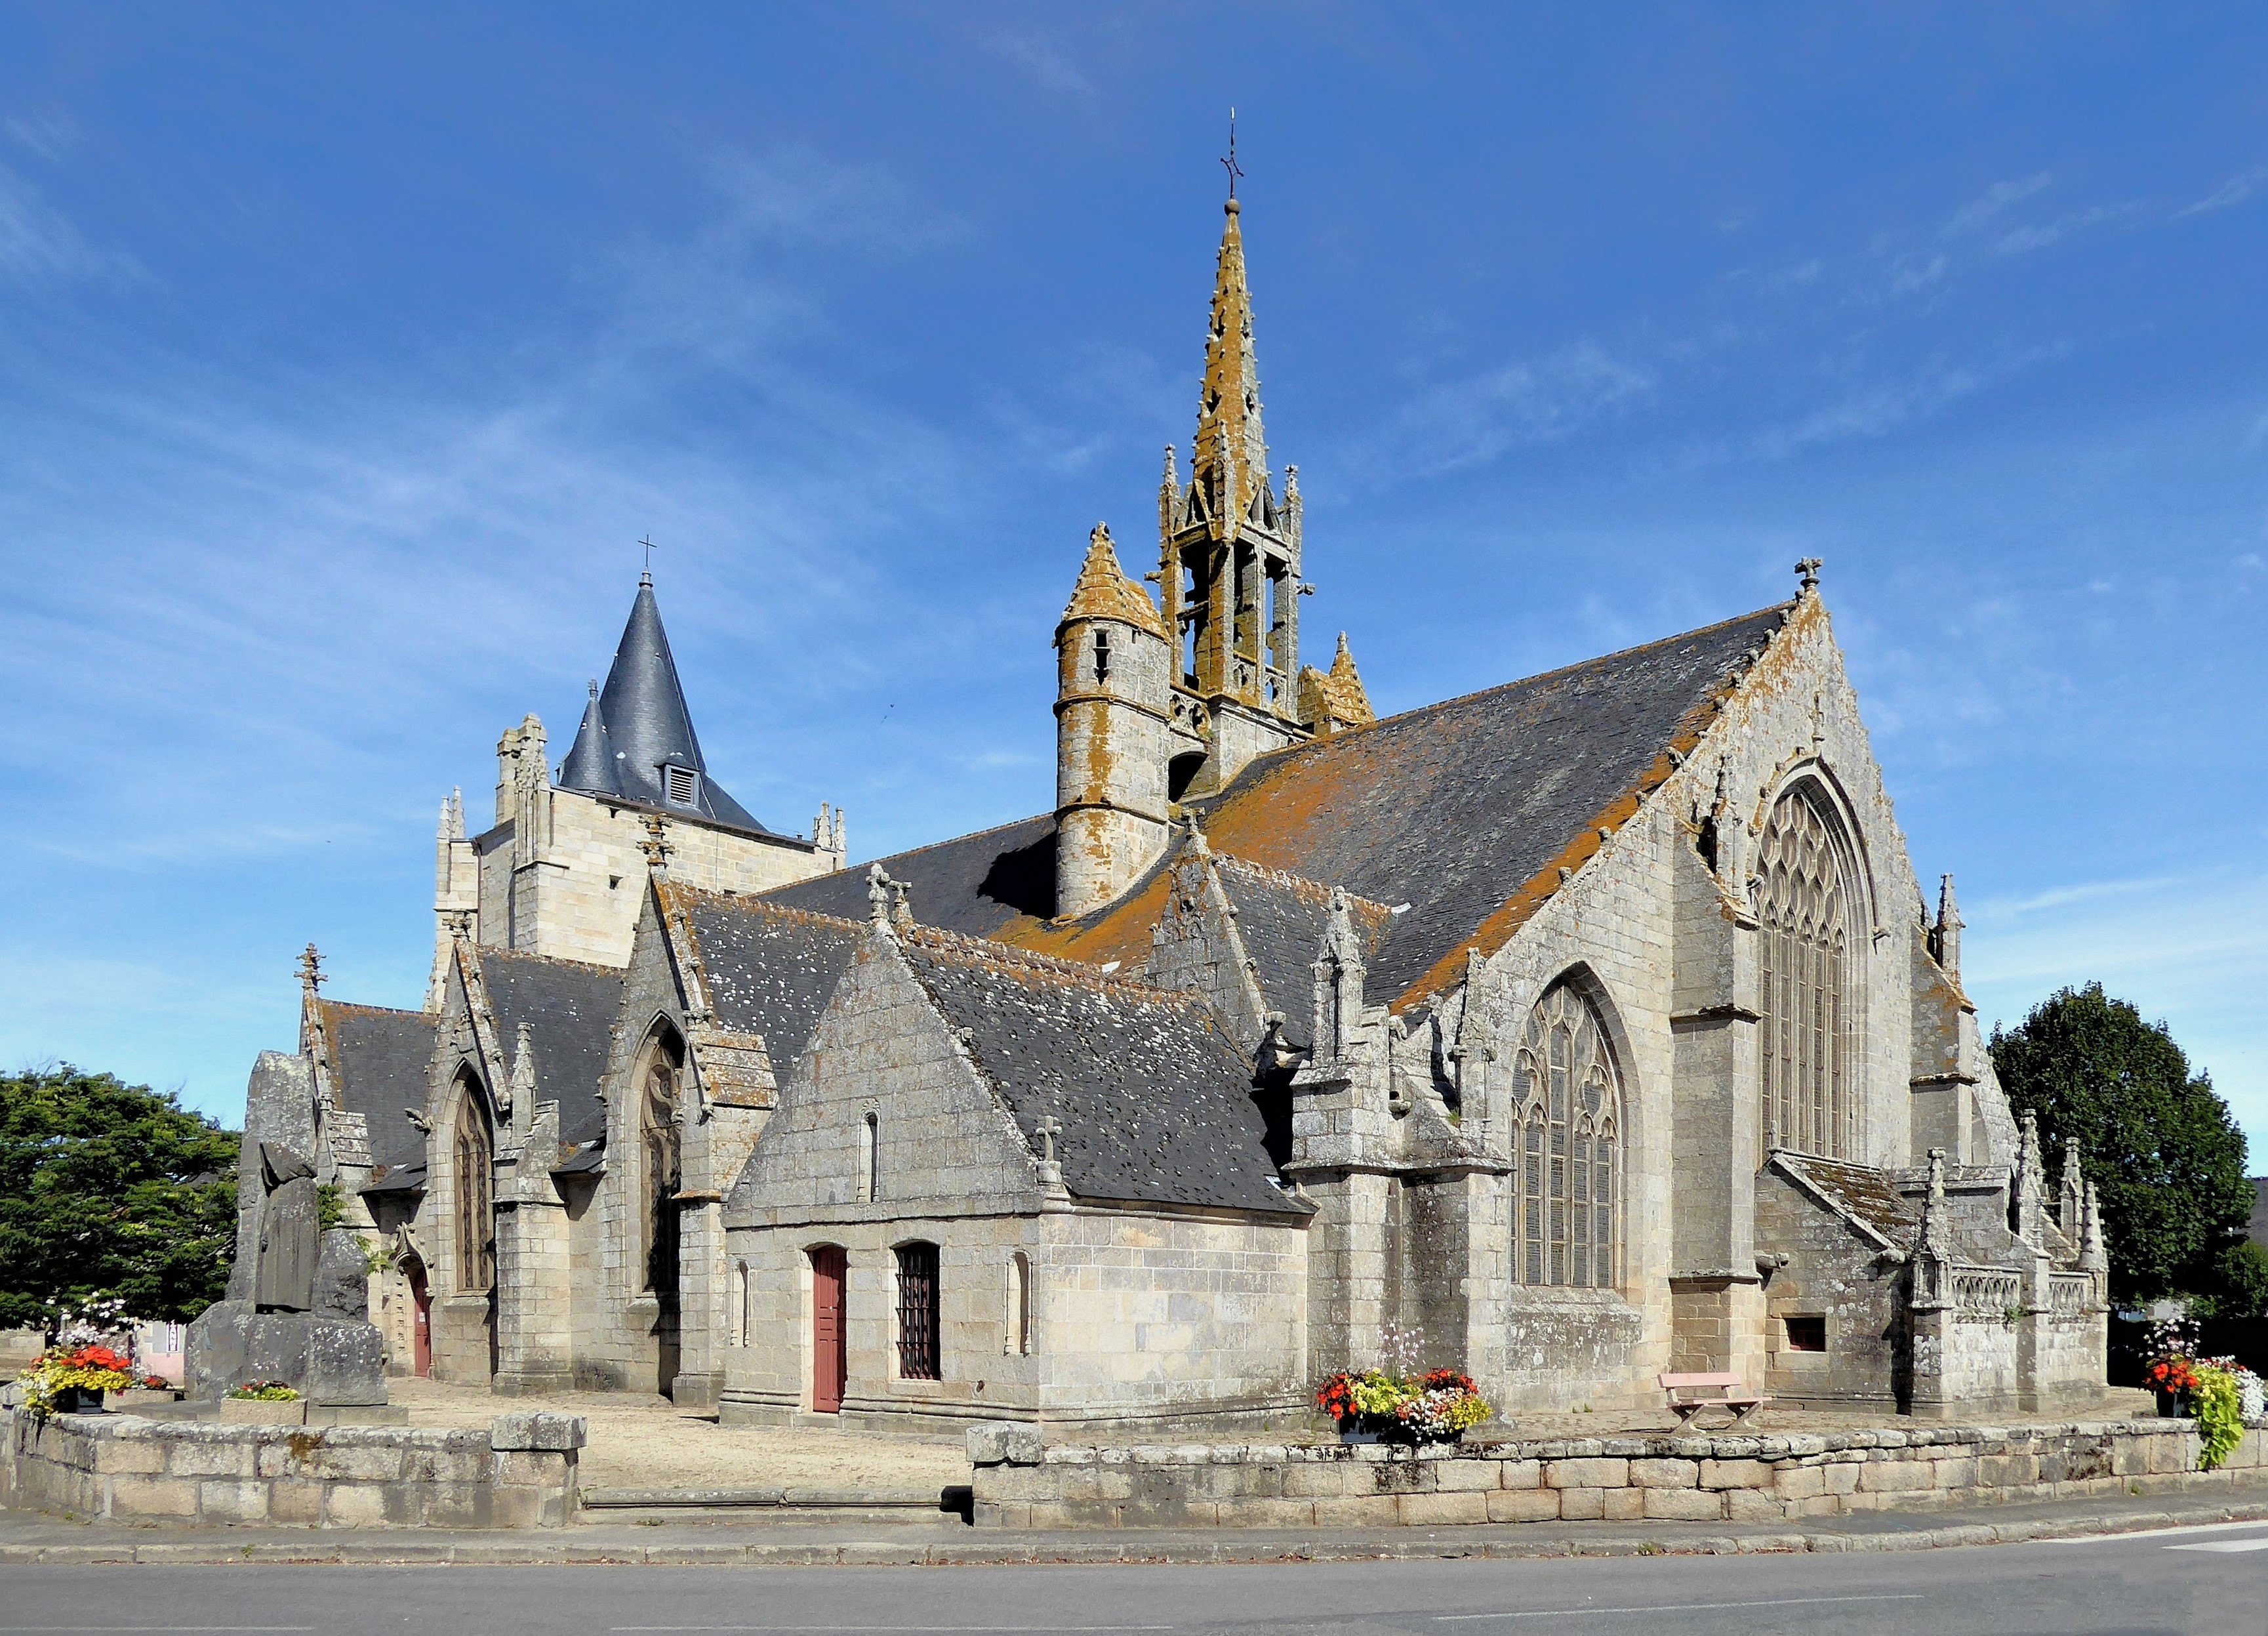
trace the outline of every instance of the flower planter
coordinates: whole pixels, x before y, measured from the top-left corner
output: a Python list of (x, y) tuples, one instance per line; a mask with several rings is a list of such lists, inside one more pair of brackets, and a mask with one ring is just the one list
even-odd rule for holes
[(54, 1393), (54, 1413), (103, 1413), (104, 1391), (74, 1387), (63, 1387)]
[(2189, 1409), (2183, 1395), (2179, 1392), (2158, 1389), (2156, 1393), (2158, 1415), (2161, 1418), (2189, 1418)]
[(1376, 1445), (1387, 1441), (1381, 1432), (1342, 1426), (1339, 1429), (1338, 1435), (1343, 1445)]
[(294, 1426), (305, 1424), (306, 1405), (304, 1400), (274, 1401), (270, 1400), (224, 1398), (219, 1403), (219, 1420), (225, 1424), (266, 1426)]

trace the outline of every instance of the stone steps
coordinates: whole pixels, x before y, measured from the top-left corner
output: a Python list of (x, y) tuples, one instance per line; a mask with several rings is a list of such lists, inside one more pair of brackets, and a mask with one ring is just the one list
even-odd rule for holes
[(796, 1488), (701, 1488), (585, 1489), (573, 1520), (579, 1523), (803, 1523), (850, 1521), (900, 1526), (966, 1526), (971, 1515), (973, 1499), (968, 1485), (954, 1485), (938, 1490), (884, 1490)]

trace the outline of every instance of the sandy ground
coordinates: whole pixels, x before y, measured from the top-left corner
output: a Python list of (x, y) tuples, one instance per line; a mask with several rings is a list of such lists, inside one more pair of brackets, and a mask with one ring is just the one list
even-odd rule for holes
[(681, 1411), (662, 1396), (575, 1392), (521, 1400), (499, 1399), (481, 1388), (395, 1377), (387, 1382), (390, 1399), (409, 1408), (412, 1426), (484, 1427), (494, 1415), (522, 1407), (585, 1416), (590, 1438), (580, 1462), (580, 1482), (590, 1488), (639, 1487), (790, 1486), (927, 1491), (970, 1481), (964, 1444), (959, 1434), (943, 1440), (814, 1426), (722, 1428), (712, 1413)]
[[(587, 1487), (817, 1486), (924, 1491), (970, 1480), (963, 1443), (958, 1436), (928, 1438), (807, 1425), (777, 1427), (722, 1427), (712, 1415), (681, 1410), (660, 1396), (580, 1392), (524, 1400), (499, 1399), (481, 1388), (396, 1378), (387, 1382), (392, 1401), (407, 1405), (416, 1426), (483, 1427), (493, 1415), (522, 1406), (583, 1415), (589, 1422), (589, 1442), (581, 1459), (581, 1481)], [(1670, 1433), (1676, 1422), (1664, 1411), (1640, 1411), (1516, 1415), (1513, 1433), (1525, 1439)], [(1748, 1420), (1742, 1433), (1766, 1435), (1840, 1431), (1869, 1426), (1910, 1427), (1918, 1424), (1891, 1415), (1767, 1409)], [(2113, 1392), (2098, 1410), (2037, 1416), (1985, 1416), (2000, 1426), (2155, 1412), (2148, 1393)], [(1720, 1426), (1727, 1416), (1714, 1411), (1704, 1415), (1705, 1430)]]

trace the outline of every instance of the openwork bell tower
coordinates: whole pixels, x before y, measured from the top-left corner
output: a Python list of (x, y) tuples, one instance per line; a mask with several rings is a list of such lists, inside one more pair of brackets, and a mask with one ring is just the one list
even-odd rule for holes
[(1292, 468), (1279, 494), (1268, 464), (1238, 200), (1230, 196), (1219, 254), (1189, 478), (1183, 483), (1169, 446), (1159, 497), (1162, 610), (1123, 573), (1108, 529), (1098, 524), (1055, 642), (1059, 658), (1057, 914), (1081, 915), (1116, 899), (1163, 854), (1180, 802), (1219, 792), (1256, 756), (1373, 719), (1344, 640), (1329, 673), (1300, 667), (1300, 501)]

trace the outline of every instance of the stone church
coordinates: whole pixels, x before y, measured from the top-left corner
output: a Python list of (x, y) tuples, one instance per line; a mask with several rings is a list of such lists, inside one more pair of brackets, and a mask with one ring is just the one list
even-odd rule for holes
[(1316, 1378), (1413, 1334), (1425, 1363), (1462, 1363), (1504, 1411), (1659, 1402), (1659, 1371), (1731, 1371), (1777, 1400), (1937, 1415), (2083, 1401), (2104, 1381), (2105, 1252), (2075, 1153), (2050, 1157), (2002, 1097), (1961, 982), (1961, 921), (1949, 877), (1930, 901), (1906, 852), (1809, 561), (1790, 601), (1585, 663), (1377, 720), (1344, 635), (1328, 667), (1302, 662), (1303, 516), (1296, 468), (1270, 464), (1238, 203), (1228, 202), (1188, 472), (1166, 453), (1152, 595), (1097, 526), (1056, 630), (1057, 792), (1050, 812), (850, 868), (843, 814), (823, 807), (808, 836), (775, 833), (726, 793), (703, 762), (649, 579), (563, 759), (533, 715), (502, 735), (492, 823), (469, 836), (460, 798), (445, 802), (437, 844), (434, 966), (421, 1011), (338, 1003), (306, 962), (300, 1050), (326, 1111), (320, 1168), (391, 1258), (373, 1295), (391, 1367), (527, 1394), (571, 1386), (668, 1393), (733, 1419), (1030, 1420), (1152, 1427), (1292, 1424)]

